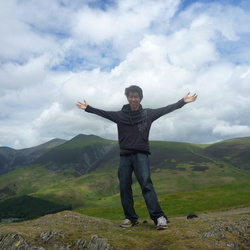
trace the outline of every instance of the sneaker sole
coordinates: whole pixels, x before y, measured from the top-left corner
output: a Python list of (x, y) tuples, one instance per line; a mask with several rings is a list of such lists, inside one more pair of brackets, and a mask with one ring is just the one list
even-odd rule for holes
[(163, 230), (167, 229), (167, 226), (159, 226), (158, 225), (157, 230)]
[(119, 225), (120, 228), (128, 228), (132, 227), (132, 225)]
[(139, 224), (139, 222), (135, 222), (135, 223), (127, 225), (121, 225), (123, 224), (119, 225), (119, 227), (124, 228), (128, 228), (136, 226), (140, 225)]

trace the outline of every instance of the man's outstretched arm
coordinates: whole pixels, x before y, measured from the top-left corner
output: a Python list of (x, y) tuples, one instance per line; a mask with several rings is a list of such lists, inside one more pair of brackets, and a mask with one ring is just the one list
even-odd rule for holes
[(118, 116), (118, 112), (112, 111), (107, 111), (99, 109), (92, 107), (84, 100), (84, 102), (78, 102), (76, 105), (77, 108), (84, 110), (89, 113), (95, 114), (112, 121), (116, 123), (117, 123), (119, 117)]
[[(197, 99), (198, 96), (195, 94), (194, 93), (191, 97), (190, 95), (189, 97), (190, 93), (187, 93), (185, 96), (176, 103), (172, 104), (169, 105), (161, 108), (155, 109), (151, 109), (154, 112), (151, 112), (152, 114), (152, 121), (154, 121), (162, 116), (174, 111), (175, 110), (182, 108), (185, 104), (193, 102)], [(150, 111), (150, 109), (148, 110)]]

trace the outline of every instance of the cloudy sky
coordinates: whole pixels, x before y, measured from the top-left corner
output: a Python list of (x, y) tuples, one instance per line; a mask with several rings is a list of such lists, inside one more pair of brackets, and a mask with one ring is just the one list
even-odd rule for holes
[(157, 108), (179, 101), (188, 91), (199, 94), (197, 101), (157, 120), (152, 126), (150, 140), (182, 141), (196, 143), (210, 143), (236, 137), (250, 136), (250, 25), (250, 0), (244, 0), (95, 0), (9, 0), (0, 2), (0, 146), (7, 146), (17, 149), (35, 146), (55, 138), (70, 139), (79, 134), (94, 134), (107, 139), (117, 139), (116, 125), (104, 119), (77, 109), (75, 103), (84, 99), (92, 106), (107, 110), (119, 110), (127, 101), (124, 95), (125, 87), (135, 84), (141, 86), (144, 92), (143, 107)]

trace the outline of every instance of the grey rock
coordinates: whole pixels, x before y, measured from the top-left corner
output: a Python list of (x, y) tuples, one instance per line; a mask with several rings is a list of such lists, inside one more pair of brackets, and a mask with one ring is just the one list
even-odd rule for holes
[(228, 242), (227, 245), (229, 247), (233, 249), (238, 250), (239, 248), (237, 243), (232, 242)]
[(87, 241), (84, 239), (78, 239), (76, 245), (79, 249), (79, 250), (86, 249), (87, 245)]
[(17, 250), (49, 250), (53, 245), (53, 249), (60, 249), (64, 250), (64, 249), (95, 250), (112, 250), (113, 248), (107, 243), (107, 239), (98, 237), (97, 235), (93, 235), (90, 241), (88, 242), (84, 239), (79, 239), (75, 242), (68, 242), (66, 246), (64, 242), (60, 243), (53, 244), (53, 240), (56, 235), (63, 237), (64, 236), (54, 231), (47, 231), (41, 233), (40, 237), (43, 242), (43, 243), (48, 244), (48, 247), (33, 246), (27, 243), (25, 239), (20, 235), (15, 233), (11, 233), (3, 235), (0, 235), (0, 249)]
[(56, 233), (52, 231), (48, 231), (46, 232), (42, 232), (40, 236), (43, 241), (48, 244), (49, 243), (50, 243), (56, 234)]
[(31, 246), (27, 243), (23, 237), (18, 234), (14, 233), (9, 233), (11, 234), (1, 235), (0, 236), (0, 249), (17, 250), (45, 250), (43, 247)]
[(105, 238), (100, 238), (96, 235), (93, 235), (90, 242), (89, 243), (86, 249), (93, 250), (105, 250), (112, 249)]

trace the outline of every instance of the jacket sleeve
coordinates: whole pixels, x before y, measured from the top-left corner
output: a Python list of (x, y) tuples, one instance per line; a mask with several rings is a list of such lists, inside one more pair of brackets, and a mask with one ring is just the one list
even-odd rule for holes
[(109, 120), (114, 122), (117, 123), (118, 121), (118, 112), (114, 111), (106, 111), (92, 107), (89, 104), (85, 110), (86, 112), (90, 113), (95, 114)]
[(184, 102), (183, 97), (182, 99), (175, 103), (161, 108), (148, 110), (150, 111), (150, 115), (153, 122), (154, 121), (164, 115), (174, 111), (174, 110), (182, 108), (186, 103)]

